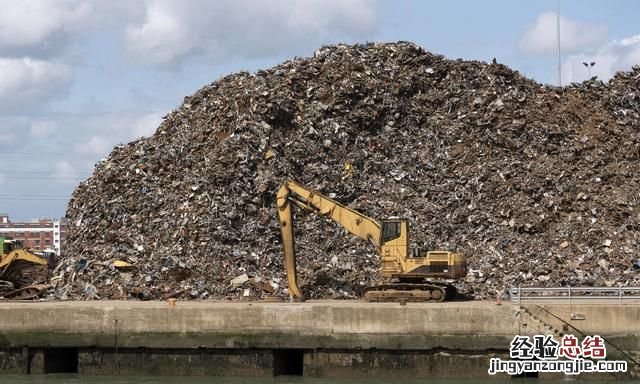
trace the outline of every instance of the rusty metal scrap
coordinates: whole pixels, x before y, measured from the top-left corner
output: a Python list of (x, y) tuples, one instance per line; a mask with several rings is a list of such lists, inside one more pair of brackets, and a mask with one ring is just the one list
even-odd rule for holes
[[(471, 272), (457, 285), (464, 293), (477, 298), (493, 297), (511, 286), (639, 285), (640, 275), (633, 267), (640, 247), (640, 67), (615, 76), (610, 82), (589, 81), (560, 89), (541, 85), (500, 64), (446, 59), (405, 42), (392, 44), (338, 45), (320, 48), (313, 57), (291, 60), (270, 69), (226, 76), (185, 98), (182, 106), (168, 114), (153, 136), (118, 146), (75, 191), (66, 212), (70, 223), (61, 259), (55, 271), (53, 297), (75, 299), (122, 298), (157, 299), (180, 294), (181, 299), (252, 299), (270, 295), (287, 295), (275, 201), (276, 188), (286, 179), (293, 178), (373, 217), (401, 216), (410, 220), (412, 244), (421, 248), (456, 250), (466, 253)], [(300, 282), (310, 298), (357, 298), (363, 287), (379, 280), (379, 259), (371, 245), (353, 238), (331, 222), (300, 213), (296, 226)], [(113, 260), (125, 261), (134, 267), (126, 271), (113, 267)]]

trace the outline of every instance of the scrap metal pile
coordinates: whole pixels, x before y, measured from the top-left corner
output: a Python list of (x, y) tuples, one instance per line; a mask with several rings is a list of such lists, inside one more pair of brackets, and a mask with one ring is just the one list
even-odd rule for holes
[[(380, 218), (399, 216), (410, 220), (412, 245), (427, 249), (455, 250), (466, 254), (471, 272), (457, 286), (475, 298), (490, 298), (512, 286), (640, 285), (640, 274), (633, 267), (640, 248), (640, 68), (617, 76), (608, 83), (592, 81), (560, 89), (543, 86), (500, 64), (446, 59), (408, 43), (325, 46), (309, 58), (291, 60), (268, 70), (229, 75), (199, 90), (165, 118), (153, 136), (118, 146), (75, 191), (66, 212), (70, 223), (61, 259), (53, 279), (55, 297), (74, 299), (161, 298), (178, 295), (182, 298), (251, 299), (273, 294), (286, 296), (286, 283), (274, 195), (282, 182), (290, 177), (370, 216)], [(296, 231), (300, 285), (309, 298), (356, 298), (365, 286), (378, 281), (379, 262), (375, 249), (328, 220), (298, 211)], [(113, 266), (114, 259), (133, 265), (129, 269)]]
[(48, 265), (41, 265), (23, 260), (17, 260), (8, 265), (0, 268), (0, 300), (9, 299), (21, 299), (34, 298), (39, 296), (47, 291), (49, 287), (45, 282), (49, 279), (49, 270)]

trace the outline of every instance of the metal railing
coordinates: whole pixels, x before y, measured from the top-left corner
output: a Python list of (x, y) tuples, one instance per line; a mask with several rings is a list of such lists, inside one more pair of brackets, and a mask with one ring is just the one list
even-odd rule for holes
[(640, 300), (640, 287), (570, 287), (540, 288), (530, 288), (514, 287), (509, 289), (509, 294), (511, 301), (516, 301), (520, 303), (524, 301), (557, 300), (568, 300), (570, 304), (572, 301), (601, 300), (609, 301), (615, 300), (622, 304), (623, 301)]

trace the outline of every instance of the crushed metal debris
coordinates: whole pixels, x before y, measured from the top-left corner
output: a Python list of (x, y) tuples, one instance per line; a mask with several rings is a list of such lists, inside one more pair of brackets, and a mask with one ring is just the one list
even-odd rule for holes
[[(246, 299), (287, 295), (275, 200), (276, 190), (285, 179), (296, 179), (372, 217), (400, 216), (410, 220), (413, 246), (465, 252), (471, 272), (456, 286), (474, 298), (490, 298), (512, 286), (640, 285), (637, 261), (640, 229), (640, 67), (617, 75), (608, 83), (592, 80), (562, 88), (543, 86), (500, 64), (446, 59), (407, 42), (359, 45), (337, 45), (320, 48), (312, 57), (292, 60), (270, 69), (227, 76), (186, 97), (180, 108), (168, 114), (153, 136), (118, 146), (96, 168), (92, 176), (77, 188), (68, 206), (69, 227), (61, 261), (54, 272), (52, 297), (63, 299), (155, 299), (173, 297), (192, 299)], [(363, 287), (379, 280), (379, 260), (372, 246), (349, 236), (337, 224), (298, 212), (297, 236), (299, 282), (310, 298), (357, 298)], [(120, 260), (133, 266), (125, 269), (115, 267), (112, 260)]]

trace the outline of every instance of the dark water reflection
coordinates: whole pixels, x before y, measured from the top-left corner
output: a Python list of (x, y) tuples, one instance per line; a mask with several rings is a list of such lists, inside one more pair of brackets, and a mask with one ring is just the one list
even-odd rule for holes
[[(516, 384), (533, 384), (538, 383), (537, 379), (491, 380), (464, 380), (446, 379), (438, 380), (418, 379), (414, 380), (384, 379), (336, 379), (289, 377), (261, 378), (217, 377), (155, 377), (133, 376), (90, 376), (70, 374), (51, 374), (47, 375), (31, 375), (27, 376), (9, 375), (0, 375), (0, 383), (5, 384), (419, 384), (452, 384), (493, 383), (498, 382)], [(577, 378), (576, 379), (554, 380), (544, 380), (539, 382), (546, 384), (580, 384), (587, 383), (594, 384), (613, 383), (617, 381), (596, 381)]]

